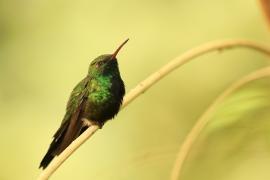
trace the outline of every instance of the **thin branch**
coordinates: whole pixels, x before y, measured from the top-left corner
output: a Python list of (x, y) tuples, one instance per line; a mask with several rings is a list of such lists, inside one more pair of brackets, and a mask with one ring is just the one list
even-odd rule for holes
[(224, 100), (226, 98), (234, 92), (245, 85), (252, 81), (269, 76), (270, 76), (270, 67), (266, 67), (251, 73), (248, 75), (242, 78), (230, 86), (222, 93), (221, 93), (219, 97), (215, 99), (212, 103), (197, 121), (185, 139), (181, 146), (176, 159), (171, 175), (171, 180), (178, 180), (182, 171), (184, 162), (187, 158), (188, 154), (189, 154), (194, 143), (199, 136), (202, 131), (206, 126), (211, 119), (211, 117), (220, 105)]
[(259, 52), (264, 53), (270, 56), (270, 49), (269, 47), (265, 45), (259, 44), (258, 43), (246, 40), (240, 40), (234, 39), (236, 40), (223, 40), (211, 42), (206, 43), (197, 47), (191, 49), (187, 51), (181, 55), (176, 58), (172, 60), (157, 71), (141, 82), (134, 88), (125, 96), (124, 101), (122, 108), (126, 106), (131, 102), (138, 96), (143, 93), (153, 85), (159, 81), (161, 79), (170, 73), (174, 70), (195, 58), (209, 52), (216, 51), (220, 51), (225, 49), (238, 48), (248, 48)]
[[(153, 85), (168, 74), (177, 68), (191, 60), (201, 55), (208, 53), (208, 52), (220, 50), (237, 47), (242, 47), (252, 49), (256, 51), (270, 55), (270, 48), (264, 45), (259, 44), (251, 41), (243, 40), (225, 40), (223, 41), (218, 41), (207, 43), (192, 49), (181, 55), (167, 64), (140, 83), (125, 96), (123, 102), (122, 109), (125, 107), (136, 98), (143, 93)], [(42, 172), (38, 179), (40, 180), (44, 180), (48, 179), (63, 162), (80, 146), (99, 129), (97, 128), (99, 127), (93, 126), (88, 129), (80, 136), (67, 148), (56, 158), (52, 161), (50, 165)]]

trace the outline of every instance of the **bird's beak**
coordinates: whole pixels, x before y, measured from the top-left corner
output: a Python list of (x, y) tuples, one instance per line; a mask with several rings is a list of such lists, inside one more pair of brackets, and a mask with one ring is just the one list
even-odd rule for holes
[(116, 50), (112, 55), (111, 58), (111, 60), (116, 59), (116, 57), (118, 53), (125, 44), (127, 43), (129, 39), (126, 39)]

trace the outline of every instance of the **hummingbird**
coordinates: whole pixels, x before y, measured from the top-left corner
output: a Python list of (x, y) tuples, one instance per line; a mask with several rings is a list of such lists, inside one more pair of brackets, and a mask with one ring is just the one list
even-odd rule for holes
[(129, 39), (127, 39), (119, 46), (113, 54), (106, 54), (99, 56), (90, 63), (86, 77), (76, 85), (71, 94), (66, 107), (66, 112), (59, 128), (54, 135), (48, 150), (41, 162), (39, 168), (45, 169), (55, 157), (59, 155), (70, 144), (91, 125), (98, 125), (101, 129), (105, 122), (111, 119), (119, 112), (125, 92), (125, 88), (124, 83), (120, 75), (118, 64), (116, 57), (121, 48), (126, 44)]

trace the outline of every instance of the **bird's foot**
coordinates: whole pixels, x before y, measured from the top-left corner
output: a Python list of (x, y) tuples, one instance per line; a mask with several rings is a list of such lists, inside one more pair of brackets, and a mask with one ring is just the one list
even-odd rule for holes
[(85, 126), (89, 127), (95, 125), (97, 125), (101, 130), (104, 124), (102, 123), (98, 123), (100, 122), (90, 120), (85, 118), (82, 119), (84, 126)]

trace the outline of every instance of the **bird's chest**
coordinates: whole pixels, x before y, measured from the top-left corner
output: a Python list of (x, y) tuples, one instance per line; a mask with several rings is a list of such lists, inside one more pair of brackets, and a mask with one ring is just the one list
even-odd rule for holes
[(97, 105), (101, 105), (107, 102), (108, 101), (110, 101), (111, 96), (112, 98), (111, 90), (112, 84), (111, 77), (98, 77), (100, 78), (92, 79), (91, 81), (88, 86), (89, 86), (89, 91), (90, 89), (88, 96), (88, 100), (92, 103)]
[(107, 120), (112, 118), (119, 110), (122, 100), (124, 93), (124, 87), (122, 81), (118, 80), (118, 82), (116, 77), (103, 77), (101, 78), (93, 79), (89, 82), (87, 86), (88, 90), (89, 93), (87, 97), (88, 97), (86, 101), (84, 101), (83, 108), (82, 116), (88, 119), (95, 120), (95, 121), (104, 122)]

